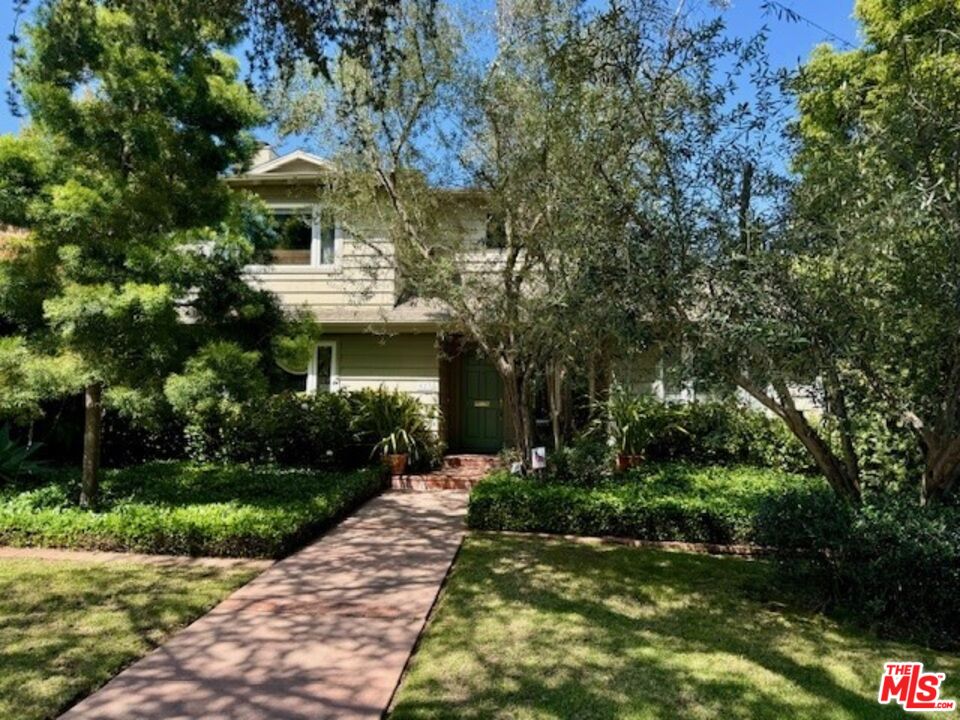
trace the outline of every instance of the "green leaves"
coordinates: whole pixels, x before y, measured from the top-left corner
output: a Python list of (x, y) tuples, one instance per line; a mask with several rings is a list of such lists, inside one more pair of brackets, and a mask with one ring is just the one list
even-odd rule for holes
[(39, 468), (38, 464), (28, 459), (40, 448), (41, 444), (27, 445), (22, 445), (10, 437), (10, 425), (3, 425), (0, 429), (0, 480), (11, 482), (17, 478), (20, 474), (32, 472)]
[(42, 415), (41, 402), (47, 399), (77, 392), (85, 382), (82, 364), (76, 355), (66, 354), (57, 356), (45, 354), (42, 350), (29, 347), (21, 337), (0, 337), (0, 415), (18, 422), (28, 422), (38, 418)]
[(260, 355), (255, 352), (245, 351), (239, 346), (233, 343), (222, 341), (208, 344), (186, 362), (183, 373), (171, 375), (166, 381), (165, 390), (166, 397), (174, 409), (188, 418), (201, 422), (214, 419), (224, 413), (236, 408), (244, 401), (264, 395), (266, 391), (266, 380), (259, 368)]
[(35, 490), (16, 487), (0, 489), (0, 540), (6, 544), (50, 546), (179, 554), (278, 557), (295, 548), (382, 488), (379, 468), (340, 473), (300, 470), (260, 469), (237, 466), (207, 466), (182, 463), (155, 463), (106, 473), (99, 512), (83, 511), (72, 504), (75, 480), (71, 471), (48, 478)]

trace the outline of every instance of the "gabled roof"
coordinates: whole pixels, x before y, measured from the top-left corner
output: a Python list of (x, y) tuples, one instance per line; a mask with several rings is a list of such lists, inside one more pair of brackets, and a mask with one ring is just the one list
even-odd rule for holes
[(288, 171), (292, 168), (296, 168), (293, 172), (302, 172), (311, 167), (317, 170), (331, 170), (332, 166), (329, 162), (319, 156), (300, 150), (296, 150), (250, 168), (244, 175), (261, 175)]

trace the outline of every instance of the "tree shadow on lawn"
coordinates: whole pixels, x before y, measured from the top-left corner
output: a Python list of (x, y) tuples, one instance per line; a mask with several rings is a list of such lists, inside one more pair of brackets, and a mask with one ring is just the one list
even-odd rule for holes
[(110, 678), (122, 667), (159, 644), (169, 633), (199, 616), (254, 574), (250, 571), (197, 567), (162, 568), (153, 566), (18, 560), (5, 562), (12, 572), (0, 574), (0, 686), (3, 690), (0, 708), (4, 717), (49, 717)]
[(944, 697), (953, 697), (951, 680), (960, 669), (957, 658), (894, 643), (882, 642), (796, 608), (797, 602), (772, 582), (771, 568), (764, 563), (654, 551), (577, 545), (555, 541), (473, 538), (462, 553), (450, 585), (399, 700), (394, 717), (679, 718), (889, 718), (904, 716), (898, 706), (880, 706), (874, 698), (885, 659), (920, 659), (949, 676)]

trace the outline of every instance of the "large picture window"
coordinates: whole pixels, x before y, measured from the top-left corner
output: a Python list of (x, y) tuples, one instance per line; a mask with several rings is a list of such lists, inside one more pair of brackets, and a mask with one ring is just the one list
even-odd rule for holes
[(272, 264), (284, 266), (334, 266), (337, 261), (336, 225), (332, 213), (308, 207), (274, 208), (273, 213), (274, 225), (277, 241), (271, 252)]

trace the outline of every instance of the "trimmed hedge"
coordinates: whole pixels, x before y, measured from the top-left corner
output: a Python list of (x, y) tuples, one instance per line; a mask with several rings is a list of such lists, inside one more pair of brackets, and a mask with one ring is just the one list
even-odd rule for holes
[(748, 467), (701, 467), (677, 463), (655, 464), (591, 486), (497, 474), (478, 484), (471, 493), (467, 525), (478, 530), (499, 530), (725, 544), (752, 543), (783, 551), (779, 568), (788, 580), (801, 580), (804, 593), (834, 611), (882, 633), (951, 649), (960, 647), (960, 614), (956, 609), (960, 591), (960, 507), (920, 508), (915, 502), (872, 496), (869, 504), (857, 509), (839, 500), (822, 479)]
[(478, 484), (471, 493), (468, 514), (468, 527), (481, 530), (501, 530), (599, 536), (608, 535), (650, 540), (663, 540), (725, 544), (754, 542), (756, 534), (755, 520), (765, 498), (795, 488), (813, 488), (818, 480), (773, 470), (748, 467), (699, 467), (677, 463), (648, 466), (590, 487), (544, 482), (499, 473)]
[(380, 469), (366, 469), (343, 473), (234, 466), (198, 465), (178, 462), (160, 462), (123, 470), (107, 471), (101, 485), (101, 502), (96, 512), (79, 509), (76, 505), (79, 482), (74, 472), (58, 473), (31, 487), (20, 484), (0, 490), (0, 544), (144, 552), (148, 553), (256, 557), (280, 557), (293, 550), (382, 490), (384, 478)]
[(792, 492), (766, 500), (758, 519), (758, 541), (787, 550), (814, 551), (811, 563), (782, 562), (779, 569), (789, 578), (800, 578), (806, 587), (821, 587), (833, 608), (885, 634), (916, 640), (935, 647), (960, 648), (960, 614), (957, 610), (957, 600), (960, 596), (960, 508), (944, 506), (928, 508), (897, 498), (873, 498), (871, 504), (855, 509), (830, 496), (825, 498), (801, 492)]

